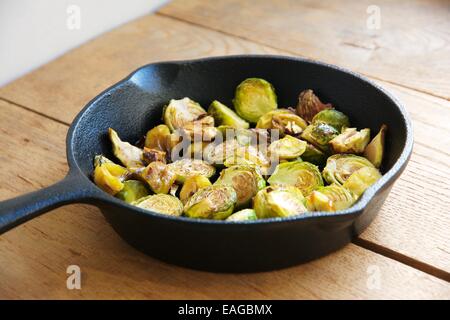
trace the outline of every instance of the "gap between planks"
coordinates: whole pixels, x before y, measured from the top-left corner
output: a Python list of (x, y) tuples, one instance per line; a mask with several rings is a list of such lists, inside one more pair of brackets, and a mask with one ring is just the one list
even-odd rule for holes
[[(253, 43), (259, 45), (267, 47), (290, 55), (304, 58), (309, 59), (315, 61), (321, 61), (323, 60), (318, 60), (313, 57), (305, 55), (301, 55), (296, 52), (283, 48), (281, 48), (268, 44), (240, 35), (238, 35), (224, 31), (218, 28), (214, 28), (207, 26), (185, 19), (165, 13), (157, 11), (153, 14), (163, 17), (177, 21), (187, 23), (207, 30), (211, 30), (220, 33), (224, 35), (233, 37)], [(388, 80), (361, 72), (356, 73), (366, 76), (365, 77), (381, 81), (421, 93), (425, 94), (448, 101), (450, 101), (450, 98), (445, 97), (428, 91), (413, 87), (390, 80)], [(350, 70), (352, 69), (344, 68)]]
[[(450, 273), (410, 257), (386, 247), (377, 244), (364, 239), (358, 237), (352, 241), (352, 243), (364, 249), (375, 253), (403, 264), (418, 270), (435, 277), (445, 281), (450, 282)], [(70, 128), (70, 124), (37, 111), (29, 108), (25, 106), (14, 102), (4, 98), (0, 96), (0, 101), (4, 101), (10, 104), (23, 109), (29, 112), (31, 112), (49, 120), (54, 121)]]

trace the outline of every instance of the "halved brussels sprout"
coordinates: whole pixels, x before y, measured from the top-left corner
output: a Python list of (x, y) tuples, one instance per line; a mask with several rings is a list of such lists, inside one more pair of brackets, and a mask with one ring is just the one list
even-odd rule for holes
[(124, 185), (120, 192), (118, 192), (115, 196), (120, 199), (128, 203), (131, 203), (135, 201), (148, 195), (149, 195), (149, 191), (145, 184), (143, 182), (136, 180), (128, 180), (123, 183)]
[(199, 190), (203, 188), (211, 186), (211, 183), (209, 179), (203, 176), (199, 175), (195, 176), (193, 176), (187, 177), (181, 189), (180, 194), (180, 200), (181, 200), (183, 204), (185, 204), (189, 198)]
[(344, 128), (349, 127), (350, 123), (348, 117), (343, 113), (334, 109), (328, 109), (321, 111), (314, 116), (312, 120), (312, 124), (324, 123), (329, 125), (333, 127), (339, 132), (341, 132), (343, 127)]
[(240, 83), (236, 89), (235, 96), (233, 100), (234, 107), (238, 115), (251, 123), (256, 123), (262, 115), (277, 108), (277, 99), (274, 88), (270, 83), (263, 79), (257, 78), (249, 78)]
[(144, 166), (142, 160), (143, 154), (143, 150), (135, 146), (134, 146), (127, 142), (123, 142), (119, 137), (116, 131), (109, 127), (108, 131), (110, 139), (112, 143), (114, 156), (115, 155), (126, 167), (131, 168), (141, 167)]
[(323, 104), (320, 100), (314, 93), (312, 90), (308, 89), (301, 92), (298, 98), (298, 103), (296, 107), (296, 111), (299, 116), (309, 122), (310, 122), (316, 114), (323, 110), (332, 108), (332, 104)]
[(234, 154), (226, 158), (223, 163), (225, 167), (230, 167), (234, 165), (251, 165), (259, 167), (263, 171), (270, 166), (270, 162), (268, 158), (264, 153), (259, 151), (257, 147), (251, 146), (246, 147), (241, 147), (235, 150)]
[(302, 138), (321, 150), (322, 152), (329, 153), (330, 149), (328, 143), (340, 133), (333, 127), (327, 124), (323, 123), (310, 124), (302, 133), (300, 138)]
[(237, 198), (236, 192), (232, 187), (224, 185), (214, 185), (199, 190), (194, 195), (189, 198), (184, 207), (184, 212), (186, 216), (193, 218), (210, 219), (221, 220), (225, 219), (232, 214)]
[(307, 206), (310, 211), (332, 211), (343, 210), (353, 205), (355, 201), (354, 195), (349, 191), (345, 188), (339, 185), (334, 184), (324, 187), (320, 187), (307, 196), (306, 200)]
[(255, 220), (257, 219), (256, 212), (252, 209), (243, 209), (230, 215), (226, 220), (229, 221), (248, 221)]
[(318, 165), (324, 165), (326, 161), (327, 157), (324, 153), (313, 145), (309, 143), (308, 143), (306, 147), (305, 151), (301, 156), (302, 160)]
[(250, 204), (251, 200), (256, 194), (258, 191), (266, 186), (265, 180), (263, 178), (259, 170), (255, 166), (245, 165), (235, 165), (221, 171), (220, 175), (214, 185), (227, 185), (231, 186), (235, 189), (237, 196), (237, 201), (236, 206), (239, 208)]
[(363, 152), (369, 142), (370, 136), (370, 129), (363, 129), (359, 131), (355, 128), (345, 128), (341, 134), (332, 139), (329, 143), (333, 152), (336, 153), (348, 153), (359, 154)]
[(94, 181), (96, 185), (106, 192), (110, 194), (114, 195), (121, 190), (124, 186), (123, 182), (131, 173), (125, 168), (119, 165), (112, 162), (112, 161), (101, 155), (95, 156), (94, 163), (95, 167), (94, 172)]
[(168, 167), (175, 173), (177, 177), (177, 181), (183, 184), (187, 177), (192, 176), (201, 175), (209, 178), (215, 174), (215, 168), (211, 165), (202, 160), (185, 158), (176, 161), (172, 163), (168, 164)]
[(200, 104), (194, 101), (189, 98), (185, 97), (185, 98), (177, 100), (174, 99), (170, 100), (169, 104), (164, 108), (163, 114), (163, 118), (165, 123), (169, 128), (172, 132), (178, 129), (182, 129), (187, 125), (206, 116), (207, 116), (207, 112), (200, 106)]
[(161, 162), (166, 163), (166, 152), (158, 149), (155, 149), (144, 147), (143, 154), (143, 162), (147, 164), (157, 161)]
[(162, 124), (153, 128), (147, 132), (145, 140), (145, 147), (152, 149), (156, 149), (161, 151), (170, 152), (170, 150), (168, 147), (168, 140), (171, 133), (169, 127), (163, 124)]
[(276, 185), (267, 187), (259, 191), (256, 195), (253, 201), (253, 207), (258, 218), (263, 218), (286, 217), (304, 213), (308, 210), (305, 206), (305, 199), (299, 189), (295, 187), (287, 185)]
[(157, 194), (155, 195), (150, 195), (131, 203), (131, 204), (141, 208), (163, 214), (174, 216), (181, 216), (183, 212), (183, 205), (179, 199), (171, 195), (165, 194)]
[(306, 149), (307, 142), (293, 137), (289, 135), (287, 135), (282, 138), (271, 143), (268, 149), (272, 159), (289, 160), (297, 158), (303, 154)]
[(167, 194), (175, 182), (177, 178), (177, 174), (170, 167), (162, 162), (156, 161), (151, 163), (145, 168), (141, 174), (141, 176), (149, 185), (153, 192), (160, 194)]
[(378, 169), (371, 167), (363, 167), (356, 171), (343, 183), (343, 187), (349, 190), (359, 198), (365, 191), (367, 189), (379, 179), (382, 177)]
[(256, 128), (267, 129), (278, 129), (283, 136), (285, 134), (290, 135), (297, 135), (301, 133), (307, 126), (307, 122), (297, 115), (287, 109), (278, 109), (267, 113), (260, 118), (257, 123)]
[(241, 128), (245, 129), (249, 128), (249, 123), (243, 119), (238, 116), (234, 111), (226, 106), (220, 102), (215, 99), (211, 104), (207, 112), (214, 117), (215, 123), (216, 125), (221, 126), (221, 125), (228, 126), (234, 128)]
[(341, 185), (356, 171), (364, 167), (374, 167), (370, 161), (363, 157), (355, 155), (349, 154), (336, 154), (331, 156), (327, 159), (327, 163), (322, 173), (325, 180), (330, 184), (336, 184)]
[(383, 158), (384, 150), (384, 144), (385, 136), (387, 128), (387, 125), (383, 124), (379, 132), (372, 140), (367, 146), (365, 150), (364, 151), (364, 155), (377, 169), (381, 166)]
[(272, 175), (268, 180), (270, 185), (289, 185), (294, 186), (301, 190), (302, 194), (306, 196), (319, 187), (323, 185), (323, 180), (320, 172), (318, 167), (308, 162), (297, 161), (288, 162), (279, 164)]
[(219, 133), (218, 129), (214, 125), (214, 117), (206, 115), (208, 116), (201, 116), (198, 120), (191, 122), (185, 124), (180, 130), (184, 131), (185, 135), (186, 136), (193, 140), (195, 139), (201, 141), (210, 141)]

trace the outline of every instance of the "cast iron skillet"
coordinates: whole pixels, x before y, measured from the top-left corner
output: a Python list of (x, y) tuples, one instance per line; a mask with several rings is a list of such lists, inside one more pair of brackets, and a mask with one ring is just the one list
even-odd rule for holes
[[(197, 269), (226, 272), (247, 272), (269, 270), (294, 265), (322, 256), (340, 248), (365, 229), (375, 216), (386, 198), (394, 182), (404, 169), (411, 153), (413, 142), (410, 120), (401, 104), (381, 88), (361, 76), (334, 66), (303, 59), (274, 56), (227, 56), (185, 61), (154, 63), (142, 67), (92, 100), (73, 121), (67, 136), (67, 157), (70, 170), (63, 180), (47, 188), (0, 203), (0, 234), (51, 209), (73, 202), (92, 203), (99, 207), (107, 220), (121, 237), (137, 249), (164, 261)], [(173, 98), (189, 97), (206, 106), (215, 98), (230, 106), (236, 86), (247, 77), (261, 77), (272, 83), (276, 88), (280, 106), (294, 106), (300, 90), (312, 88), (323, 101), (332, 103), (349, 116), (352, 124), (359, 128), (368, 127), (375, 133), (384, 122), (389, 128), (386, 143), (386, 154), (382, 169), (384, 176), (364, 194), (360, 200), (350, 209), (333, 213), (314, 212), (289, 218), (260, 220), (247, 222), (232, 222), (201, 220), (161, 215), (129, 205), (100, 190), (90, 179), (93, 168), (93, 156), (102, 153), (112, 158), (111, 147), (106, 134), (108, 126), (114, 128), (125, 141), (135, 142), (150, 128), (160, 123), (163, 104)]]

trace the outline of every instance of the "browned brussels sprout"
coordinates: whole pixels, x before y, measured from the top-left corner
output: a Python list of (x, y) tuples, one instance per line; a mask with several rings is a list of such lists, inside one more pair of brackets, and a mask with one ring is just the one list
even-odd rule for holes
[(297, 115), (287, 109), (279, 109), (268, 112), (259, 119), (257, 123), (256, 128), (263, 129), (276, 129), (280, 130), (281, 135), (299, 135), (307, 126), (307, 122)]
[(112, 162), (112, 161), (101, 155), (95, 156), (94, 163), (95, 166), (93, 178), (96, 185), (109, 194), (114, 195), (124, 188), (123, 182), (131, 173), (125, 168), (119, 165)]
[(301, 134), (301, 138), (307, 141), (312, 144), (323, 152), (329, 153), (330, 148), (328, 143), (340, 133), (333, 127), (327, 124), (323, 123), (315, 123), (317, 124), (312, 124), (307, 127)]
[(157, 194), (155, 195), (150, 195), (131, 203), (131, 204), (141, 208), (162, 214), (174, 216), (181, 216), (183, 212), (183, 205), (179, 199), (171, 195), (165, 194)]
[(183, 184), (187, 177), (192, 176), (201, 175), (207, 178), (209, 178), (215, 174), (215, 168), (211, 165), (204, 161), (197, 159), (193, 159), (185, 158), (176, 161), (172, 163), (168, 164), (168, 167), (175, 173), (177, 177), (177, 181)]
[(158, 161), (161, 162), (166, 163), (166, 152), (158, 149), (153, 149), (145, 147), (144, 146), (143, 155), (143, 159), (144, 163), (148, 164), (152, 162)]
[(286, 217), (305, 213), (307, 210), (305, 206), (305, 199), (299, 189), (295, 187), (287, 185), (276, 185), (267, 187), (259, 191), (256, 195), (253, 201), (253, 209), (255, 210), (257, 217), (261, 219), (265, 218)]
[(185, 204), (191, 196), (197, 192), (198, 190), (211, 186), (211, 182), (210, 181), (207, 177), (201, 175), (197, 175), (195, 176), (191, 176), (187, 177), (181, 189), (180, 194), (180, 200)]
[(167, 165), (162, 162), (156, 161), (151, 163), (145, 168), (141, 174), (141, 176), (148, 184), (152, 190), (152, 191), (156, 193), (167, 194), (170, 190), (172, 186), (175, 182), (177, 178), (177, 174)]
[(178, 129), (183, 129), (187, 125), (191, 124), (195, 121), (207, 116), (207, 112), (196, 102), (186, 97), (179, 100), (172, 99), (166, 107), (165, 106), (163, 117), (165, 123), (172, 132)]
[(286, 160), (290, 160), (295, 159), (302, 155), (306, 149), (307, 142), (293, 137), (289, 135), (287, 135), (282, 138), (271, 143), (268, 149), (272, 159)]
[(126, 167), (131, 168), (135, 168), (144, 166), (142, 161), (143, 155), (143, 150), (139, 148), (134, 146), (127, 142), (123, 142), (119, 137), (116, 131), (109, 127), (108, 133), (113, 147), (113, 153)]
[(359, 131), (355, 128), (345, 128), (342, 133), (337, 136), (329, 142), (331, 148), (334, 153), (349, 153), (358, 154), (363, 153), (369, 141), (370, 137), (370, 129), (363, 129)]
[(323, 104), (315, 94), (312, 90), (308, 89), (301, 92), (298, 98), (298, 103), (296, 109), (297, 114), (306, 121), (311, 122), (314, 116), (318, 113), (323, 110), (332, 108), (332, 104)]
[(343, 131), (341, 130), (350, 126), (350, 123), (348, 117), (343, 113), (334, 109), (326, 109), (316, 114), (312, 120), (312, 124), (324, 123), (329, 125), (335, 128), (338, 132), (339, 132)]
[(232, 187), (224, 185), (215, 185), (198, 190), (194, 195), (189, 198), (184, 207), (184, 211), (185, 215), (192, 218), (207, 219), (223, 220), (232, 214), (237, 198), (236, 192)]
[(145, 140), (145, 147), (152, 149), (155, 149), (166, 152), (170, 152), (170, 149), (168, 145), (168, 140), (171, 133), (169, 127), (163, 124), (162, 124), (153, 128), (147, 132)]

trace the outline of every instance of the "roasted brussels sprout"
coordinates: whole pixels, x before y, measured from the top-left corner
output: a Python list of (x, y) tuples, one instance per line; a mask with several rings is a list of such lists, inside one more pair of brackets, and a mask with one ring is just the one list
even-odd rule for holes
[(176, 174), (177, 178), (176, 180), (183, 184), (187, 177), (192, 176), (201, 175), (209, 178), (215, 174), (215, 168), (211, 165), (203, 161), (198, 159), (194, 159), (184, 158), (168, 164), (169, 169), (173, 171)]
[(332, 108), (332, 104), (323, 104), (319, 99), (313, 92), (313, 91), (309, 89), (301, 92), (298, 98), (298, 103), (296, 107), (296, 111), (298, 115), (306, 121), (310, 122), (316, 114), (323, 110)]
[(370, 136), (370, 129), (363, 129), (359, 131), (355, 128), (345, 128), (341, 134), (332, 139), (329, 143), (333, 152), (336, 153), (349, 153), (358, 154), (363, 153), (366, 147), (369, 142)]
[(185, 124), (181, 130), (183, 131), (185, 136), (190, 137), (191, 140), (211, 141), (219, 132), (217, 128), (214, 125), (214, 118), (210, 116), (201, 116), (198, 120)]
[(295, 159), (302, 155), (306, 149), (307, 142), (293, 137), (289, 135), (287, 135), (282, 138), (271, 143), (268, 149), (272, 159), (288, 160)]
[(299, 189), (295, 187), (287, 185), (276, 185), (267, 187), (259, 191), (256, 195), (253, 201), (253, 207), (258, 218), (263, 218), (286, 217), (303, 213), (307, 211), (305, 204), (305, 199)]
[(225, 125), (223, 126), (228, 126), (232, 128), (240, 128), (245, 129), (249, 128), (249, 123), (243, 119), (238, 116), (234, 111), (226, 106), (220, 102), (215, 99), (211, 104), (208, 110), (208, 113), (213, 116), (216, 125), (220, 126)]
[(339, 132), (341, 132), (343, 128), (349, 127), (350, 123), (348, 117), (343, 113), (334, 109), (328, 109), (321, 111), (314, 116), (312, 120), (312, 124), (324, 123), (329, 125), (333, 127)]
[(248, 165), (235, 165), (221, 171), (220, 175), (214, 185), (227, 185), (231, 186), (235, 189), (237, 196), (237, 200), (236, 207), (240, 208), (249, 205), (252, 199), (260, 189), (264, 188), (266, 184), (258, 168), (254, 166)]
[(145, 147), (144, 146), (143, 155), (143, 162), (147, 164), (151, 163), (152, 162), (157, 161), (161, 162), (166, 163), (166, 152), (158, 149), (153, 149)]
[(120, 199), (123, 200), (128, 203), (131, 203), (135, 201), (148, 195), (149, 195), (149, 191), (145, 184), (143, 182), (136, 180), (128, 180), (123, 183), (123, 187), (115, 196)]
[(320, 172), (318, 167), (308, 162), (297, 161), (288, 162), (279, 164), (276, 168), (274, 172), (268, 180), (270, 185), (289, 185), (294, 186), (301, 190), (302, 194), (305, 196), (309, 194), (314, 190), (323, 185), (323, 180)]
[(263, 79), (257, 78), (249, 78), (240, 83), (236, 89), (235, 96), (233, 100), (234, 108), (239, 116), (251, 123), (256, 123), (262, 115), (277, 108), (277, 99), (274, 88), (270, 83)]
[(364, 167), (374, 167), (370, 161), (363, 157), (355, 155), (349, 154), (336, 154), (328, 158), (326, 165), (322, 173), (325, 180), (330, 184), (336, 184), (341, 185), (356, 171)]
[(203, 188), (211, 186), (211, 182), (210, 181), (207, 177), (201, 175), (197, 175), (195, 176), (191, 176), (187, 177), (181, 189), (180, 194), (180, 200), (181, 200), (183, 204), (185, 204), (189, 198), (199, 190)]
[(95, 156), (94, 163), (95, 167), (93, 176), (95, 184), (103, 190), (109, 194), (114, 195), (121, 190), (124, 186), (123, 182), (131, 173), (125, 168), (119, 165), (112, 162), (112, 161), (101, 155)]
[(252, 209), (243, 209), (230, 215), (226, 220), (229, 221), (248, 221), (255, 220), (257, 219), (256, 212)]
[(327, 124), (323, 123), (310, 124), (302, 133), (300, 137), (312, 144), (323, 152), (329, 153), (330, 148), (328, 143), (340, 133), (333, 127)]
[(131, 203), (131, 204), (141, 208), (163, 214), (174, 216), (181, 216), (183, 212), (183, 205), (179, 199), (171, 195), (165, 194), (157, 194), (155, 195), (150, 195)]
[(278, 109), (269, 112), (264, 115), (259, 119), (257, 123), (256, 128), (265, 129), (278, 129), (282, 135), (297, 135), (301, 133), (307, 126), (307, 122), (300, 117), (289, 110), (285, 109)]
[(207, 116), (207, 112), (200, 106), (200, 104), (186, 97), (179, 100), (172, 99), (169, 103), (164, 109), (163, 118), (165, 123), (169, 128), (172, 132), (178, 129), (183, 129), (186, 125), (191, 124), (195, 121), (199, 120), (203, 117)]
[(305, 151), (301, 156), (302, 160), (321, 166), (325, 164), (327, 157), (324, 153), (313, 145), (309, 143), (307, 143)]
[(379, 132), (372, 140), (367, 146), (365, 150), (364, 151), (364, 155), (377, 169), (381, 166), (383, 158), (384, 150), (384, 143), (387, 127), (388, 126), (383, 124)]
[(199, 190), (194, 195), (189, 198), (184, 207), (184, 212), (186, 216), (193, 218), (223, 220), (232, 214), (237, 198), (236, 192), (231, 186), (223, 185), (214, 185)]
[(313, 211), (332, 211), (343, 210), (353, 205), (355, 199), (352, 193), (345, 188), (339, 185), (333, 184), (325, 187), (320, 187), (307, 196), (306, 201), (308, 210)]
[(343, 187), (349, 190), (359, 198), (365, 191), (367, 189), (379, 179), (382, 177), (378, 169), (371, 167), (362, 167), (349, 176), (347, 180), (343, 183)]
[(152, 149), (155, 149), (166, 152), (170, 152), (170, 149), (168, 144), (168, 140), (171, 133), (169, 127), (163, 124), (162, 124), (153, 128), (147, 132), (145, 139), (145, 147)]
[(167, 194), (170, 190), (172, 186), (175, 182), (177, 178), (177, 174), (167, 165), (162, 162), (156, 161), (151, 163), (145, 168), (141, 174), (141, 176), (149, 185), (153, 192), (160, 194)]
[(114, 156), (115, 155), (126, 167), (131, 168), (141, 167), (145, 165), (142, 163), (143, 154), (143, 150), (139, 148), (134, 146), (127, 142), (123, 142), (119, 137), (116, 131), (109, 127), (108, 131), (110, 139), (112, 143)]

